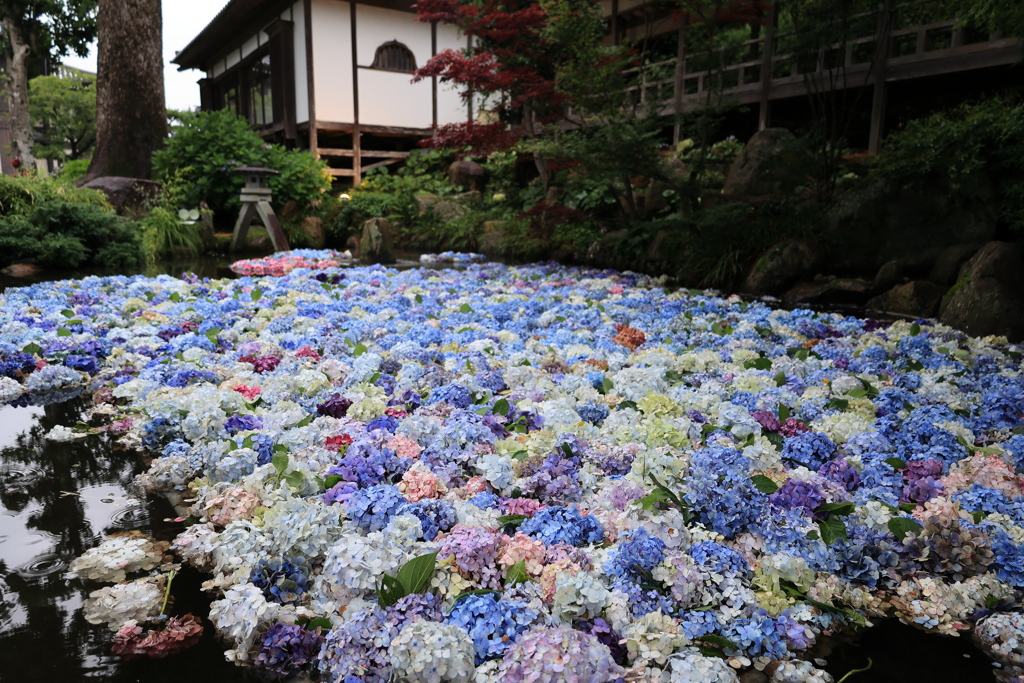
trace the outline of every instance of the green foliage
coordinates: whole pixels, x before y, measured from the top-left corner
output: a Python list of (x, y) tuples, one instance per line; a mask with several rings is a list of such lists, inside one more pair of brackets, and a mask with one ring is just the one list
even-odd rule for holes
[(1024, 36), (1024, 4), (1017, 2), (1008, 2), (1004, 0), (949, 0), (950, 8), (955, 11), (963, 23), (974, 25), (994, 32), (998, 31), (1010, 36)]
[(32, 120), (42, 128), (42, 138), (35, 143), (34, 152), (38, 158), (59, 160), (80, 158), (94, 146), (96, 135), (96, 94), (94, 79), (88, 80), (72, 72), (69, 77), (39, 76), (29, 81), (29, 109)]
[(436, 566), (436, 560), (437, 552), (416, 557), (404, 564), (394, 577), (386, 574), (381, 576), (381, 583), (378, 587), (378, 603), (384, 608), (395, 604), (403, 597), (424, 592), (427, 588)]
[(142, 265), (142, 241), (134, 225), (126, 222), (111, 211), (94, 205), (61, 201), (47, 201), (38, 205), (26, 216), (16, 215), (0, 218), (0, 247), (8, 247), (1, 252), (5, 261), (15, 261), (33, 257), (42, 265), (53, 268), (76, 268), (82, 266), (96, 266), (104, 269), (125, 270), (136, 269)]
[(40, 204), (53, 201), (63, 201), (110, 209), (105, 193), (101, 191), (77, 187), (62, 178), (42, 177), (33, 175), (15, 176), (0, 175), (0, 216), (26, 215), (32, 211), (34, 207)]
[(198, 222), (183, 220), (178, 212), (164, 206), (159, 206), (154, 208), (140, 220), (146, 257), (148, 262), (152, 263), (162, 256), (183, 252), (189, 255), (194, 255), (202, 252), (203, 244)]
[(225, 110), (182, 115), (165, 147), (154, 155), (154, 170), (160, 180), (175, 177), (184, 189), (184, 202), (193, 208), (205, 200), (213, 211), (225, 220), (237, 214), (240, 206), (238, 195), (244, 184), (244, 177), (232, 169), (245, 165), (265, 166), (281, 173), (269, 180), (275, 205), (281, 206), (293, 199), (303, 212), (330, 187), (330, 176), (325, 172), (326, 164), (306, 151), (288, 150), (276, 145), (265, 145), (260, 137), (250, 129), (246, 121)]
[(995, 203), (1001, 225), (1019, 235), (1024, 233), (1024, 103), (997, 98), (973, 103), (968, 103), (912, 121), (886, 138), (883, 152), (879, 157), (874, 174), (896, 184), (942, 178), (949, 181), (954, 191), (970, 179), (980, 175), (994, 182), (996, 193)]
[(55, 175), (60, 181), (71, 184), (76, 183), (84, 177), (88, 169), (90, 162), (90, 157), (64, 161)]

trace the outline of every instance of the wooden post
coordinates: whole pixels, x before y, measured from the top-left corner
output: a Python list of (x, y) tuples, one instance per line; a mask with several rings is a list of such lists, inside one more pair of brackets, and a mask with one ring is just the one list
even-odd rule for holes
[(612, 0), (611, 15), (610, 28), (611, 32), (612, 44), (614, 46), (619, 46), (618, 16), (619, 4), (618, 0)]
[(686, 24), (688, 20), (688, 15), (684, 15), (680, 22), (677, 40), (677, 60), (675, 72), (674, 93), (674, 109), (675, 123), (673, 127), (673, 144), (678, 146), (681, 136), (681, 125), (679, 121), (682, 113), (686, 67), (685, 63), (686, 57)]
[(304, 0), (303, 5), (306, 65), (308, 114), (308, 138), (309, 150), (319, 158), (317, 126), (315, 103), (315, 89), (312, 26), (312, 0)]
[(352, 133), (353, 155), (353, 186), (358, 186), (361, 182), (361, 138), (359, 104), (358, 55), (357, 48), (357, 31), (356, 0), (349, 0), (350, 14), (353, 93), (353, 129)]
[(885, 0), (882, 17), (878, 32), (879, 36), (879, 43), (876, 49), (876, 60), (872, 67), (873, 91), (872, 105), (868, 152), (875, 155), (880, 151), (881, 141), (884, 131), (884, 123), (887, 101), (887, 86), (885, 81), (886, 67), (890, 50), (892, 22), (892, 11), (890, 0)]
[[(437, 75), (431, 77), (432, 113), (432, 126), (434, 130), (435, 137), (438, 124), (438, 88)], [(437, 21), (431, 21), (431, 54), (433, 58), (437, 53)]]
[(778, 14), (776, 6), (770, 8), (770, 19), (764, 34), (762, 46), (760, 84), (761, 90), (758, 123), (758, 131), (764, 130), (770, 126), (770, 94), (775, 46), (774, 42), (775, 34), (778, 24)]

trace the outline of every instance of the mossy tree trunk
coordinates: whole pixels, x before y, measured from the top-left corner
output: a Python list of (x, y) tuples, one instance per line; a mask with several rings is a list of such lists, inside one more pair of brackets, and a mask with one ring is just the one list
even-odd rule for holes
[(121, 176), (149, 179), (152, 171), (152, 155), (164, 142), (167, 132), (163, 77), (161, 0), (99, 0), (99, 34), (97, 96), (97, 144), (85, 180), (103, 176)]

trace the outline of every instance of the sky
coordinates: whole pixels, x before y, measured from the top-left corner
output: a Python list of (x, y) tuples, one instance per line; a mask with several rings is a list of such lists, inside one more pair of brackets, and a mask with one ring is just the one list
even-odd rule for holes
[[(202, 71), (192, 70), (179, 72), (177, 66), (170, 63), (176, 52), (184, 48), (215, 16), (227, 4), (229, 0), (164, 0), (162, 4), (163, 12), (163, 51), (164, 55), (166, 107), (173, 109), (194, 109), (200, 105), (200, 94), (197, 82), (204, 75)], [(73, 55), (62, 61), (70, 67), (96, 72), (96, 46), (94, 42), (88, 56), (84, 58)]]

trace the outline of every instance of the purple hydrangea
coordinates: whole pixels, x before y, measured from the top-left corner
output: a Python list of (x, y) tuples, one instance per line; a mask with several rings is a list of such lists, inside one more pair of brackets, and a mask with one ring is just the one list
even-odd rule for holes
[(344, 417), (352, 403), (349, 399), (342, 397), (339, 393), (335, 393), (325, 401), (317, 406), (317, 414), (337, 418)]
[(228, 418), (224, 424), (224, 429), (228, 434), (233, 435), (243, 431), (256, 430), (261, 429), (263, 425), (263, 421), (261, 417), (254, 415), (240, 415), (236, 414)]
[(324, 639), (318, 629), (313, 631), (307, 630), (298, 625), (289, 625), (281, 622), (277, 622), (272, 625), (263, 638), (255, 658), (255, 664), (259, 667), (284, 675), (289, 675), (295, 673), (315, 660), (322, 646)]
[(398, 633), (407, 624), (422, 620), (440, 622), (444, 620), (444, 613), (441, 598), (433, 593), (420, 593), (405, 596), (387, 608), (387, 621)]
[(774, 506), (786, 509), (792, 509), (801, 508), (806, 516), (815, 516), (814, 510), (827, 500), (820, 487), (812, 483), (794, 479), (790, 479), (769, 496), (770, 503)]

